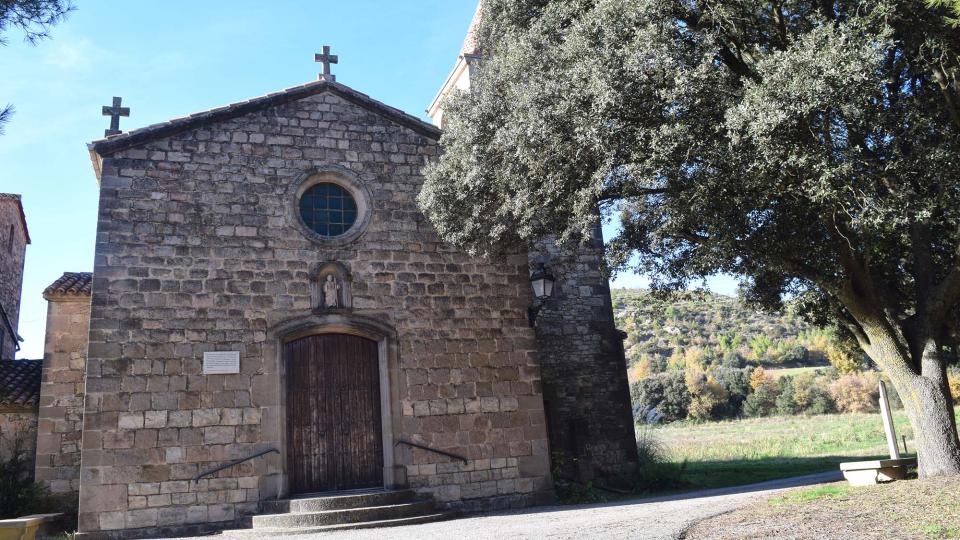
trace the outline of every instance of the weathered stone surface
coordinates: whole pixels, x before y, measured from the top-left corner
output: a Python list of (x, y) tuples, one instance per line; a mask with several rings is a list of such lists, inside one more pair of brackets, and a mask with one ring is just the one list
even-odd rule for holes
[[(535, 337), (525, 318), (530, 299), (526, 253), (492, 261), (473, 258), (441, 242), (414, 202), (422, 181), (419, 170), (437, 151), (436, 141), (339, 96), (324, 92), (266, 110), (187, 130), (103, 158), (89, 346), (81, 499), (98, 489), (124, 486), (122, 525), (109, 509), (90, 503), (80, 512), (81, 531), (162, 526), (174, 519), (189, 522), (232, 520), (255, 509), (256, 501), (276, 495), (283, 460), (274, 453), (193, 483), (189, 479), (214, 465), (270, 447), (284, 448), (280, 328), (317, 318), (310, 291), (318, 266), (335, 260), (349, 271), (353, 309), (348, 314), (378, 321), (395, 332), (396, 380), (392, 387), (393, 435), (465, 456), (468, 464), (452, 463), (444, 456), (402, 446), (391, 448), (399, 477), (414, 490), (432, 493), (441, 503), (471, 507), (499, 507), (526, 504), (550, 494), (549, 464)], [(344, 245), (321, 245), (304, 235), (295, 218), (294, 193), (311, 169), (351, 176), (369, 194), (372, 213), (363, 235)], [(202, 375), (204, 351), (240, 350), (240, 374)], [(164, 490), (185, 481), (190, 491)]]
[[(86, 359), (90, 311), (89, 289), (76, 292), (55, 291), (49, 288), (45, 296), (48, 301), (43, 375), (39, 413), (40, 418), (35, 473), (36, 479), (45, 483), (52, 493), (78, 493), (80, 485), (80, 465)], [(101, 442), (104, 448), (131, 447), (134, 439), (133, 435), (123, 436), (113, 433)], [(106, 409), (119, 409), (124, 402), (112, 399), (102, 403)]]
[(542, 380), (544, 406), (549, 423), (550, 445), (564, 475), (587, 482), (599, 477), (615, 483), (626, 480), (636, 469), (638, 458), (622, 338), (614, 323), (608, 279), (601, 272), (600, 264), (603, 256), (602, 234), (598, 225), (593, 237), (583, 243), (558, 246), (553, 238), (545, 238), (530, 254), (531, 263), (546, 261), (558, 278), (553, 298), (545, 302), (537, 317), (536, 325)]
[(0, 359), (13, 359), (15, 354), (21, 297), (25, 252), (29, 240), (20, 195), (0, 193), (0, 249), (2, 253), (0, 257), (0, 307), (5, 314), (10, 326), (9, 328), (0, 315)]

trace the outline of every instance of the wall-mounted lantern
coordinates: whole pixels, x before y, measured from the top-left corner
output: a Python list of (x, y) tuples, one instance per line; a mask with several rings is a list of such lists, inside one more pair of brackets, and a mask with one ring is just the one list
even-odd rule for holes
[(550, 271), (541, 261), (536, 269), (530, 276), (530, 281), (536, 304), (528, 308), (528, 318), (531, 328), (535, 325), (537, 315), (545, 302), (553, 295), (555, 283), (556, 279)]

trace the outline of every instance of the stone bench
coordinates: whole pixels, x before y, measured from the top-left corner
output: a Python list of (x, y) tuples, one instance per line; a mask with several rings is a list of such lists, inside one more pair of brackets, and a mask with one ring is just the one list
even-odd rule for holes
[(873, 485), (883, 482), (887, 482), (906, 478), (908, 469), (917, 466), (917, 458), (902, 458), (898, 459), (887, 459), (841, 463), (840, 468), (846, 480), (852, 485), (856, 486)]
[(35, 540), (38, 531), (44, 524), (56, 521), (64, 515), (56, 512), (52, 514), (36, 514), (13, 519), (0, 520), (0, 540)]

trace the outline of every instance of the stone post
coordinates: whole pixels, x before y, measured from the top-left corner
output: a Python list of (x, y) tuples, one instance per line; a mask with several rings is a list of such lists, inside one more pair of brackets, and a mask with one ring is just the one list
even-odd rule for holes
[(900, 459), (900, 454), (893, 422), (886, 390), (884, 382), (880, 380), (879, 387), (879, 401), (880, 409), (891, 459)]

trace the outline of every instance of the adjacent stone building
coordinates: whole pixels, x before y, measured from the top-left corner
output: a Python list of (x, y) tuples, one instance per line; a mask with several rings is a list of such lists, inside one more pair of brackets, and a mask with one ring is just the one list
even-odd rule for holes
[(89, 326), (92, 274), (87, 272), (67, 272), (46, 288), (43, 294), (48, 304), (37, 439), (35, 479), (45, 483), (53, 494), (75, 494), (79, 491), (80, 449), (82, 431), (87, 340)]
[(14, 443), (32, 457), (35, 444), (41, 365), (40, 360), (14, 360), (21, 339), (18, 333), (18, 326), (25, 253), (30, 240), (20, 195), (0, 193), (0, 458), (7, 458), (14, 449)]
[[(623, 344), (624, 334), (615, 327), (609, 283), (601, 268), (604, 252), (602, 234), (599, 223), (593, 235), (582, 242), (558, 246), (553, 238), (544, 238), (529, 251), (529, 262), (532, 269), (544, 264), (558, 278), (554, 296), (542, 305), (537, 317), (536, 332), (544, 402), (552, 457), (552, 470), (562, 478), (588, 482), (618, 484), (630, 481), (637, 464), (636, 444)], [(453, 69), (427, 110), (434, 123), (442, 128), (444, 100), (454, 92), (469, 92), (472, 79), (482, 66), (483, 58), (477, 39), (482, 13), (482, 1), (478, 6)]]
[(26, 247), (30, 243), (30, 239), (20, 195), (0, 193), (0, 360), (13, 359), (19, 348), (20, 337), (17, 332), (18, 326), (21, 294)]
[(8, 459), (14, 451), (21, 451), (28, 460), (34, 456), (42, 361), (38, 360), (2, 360), (0, 364), (0, 459)]

